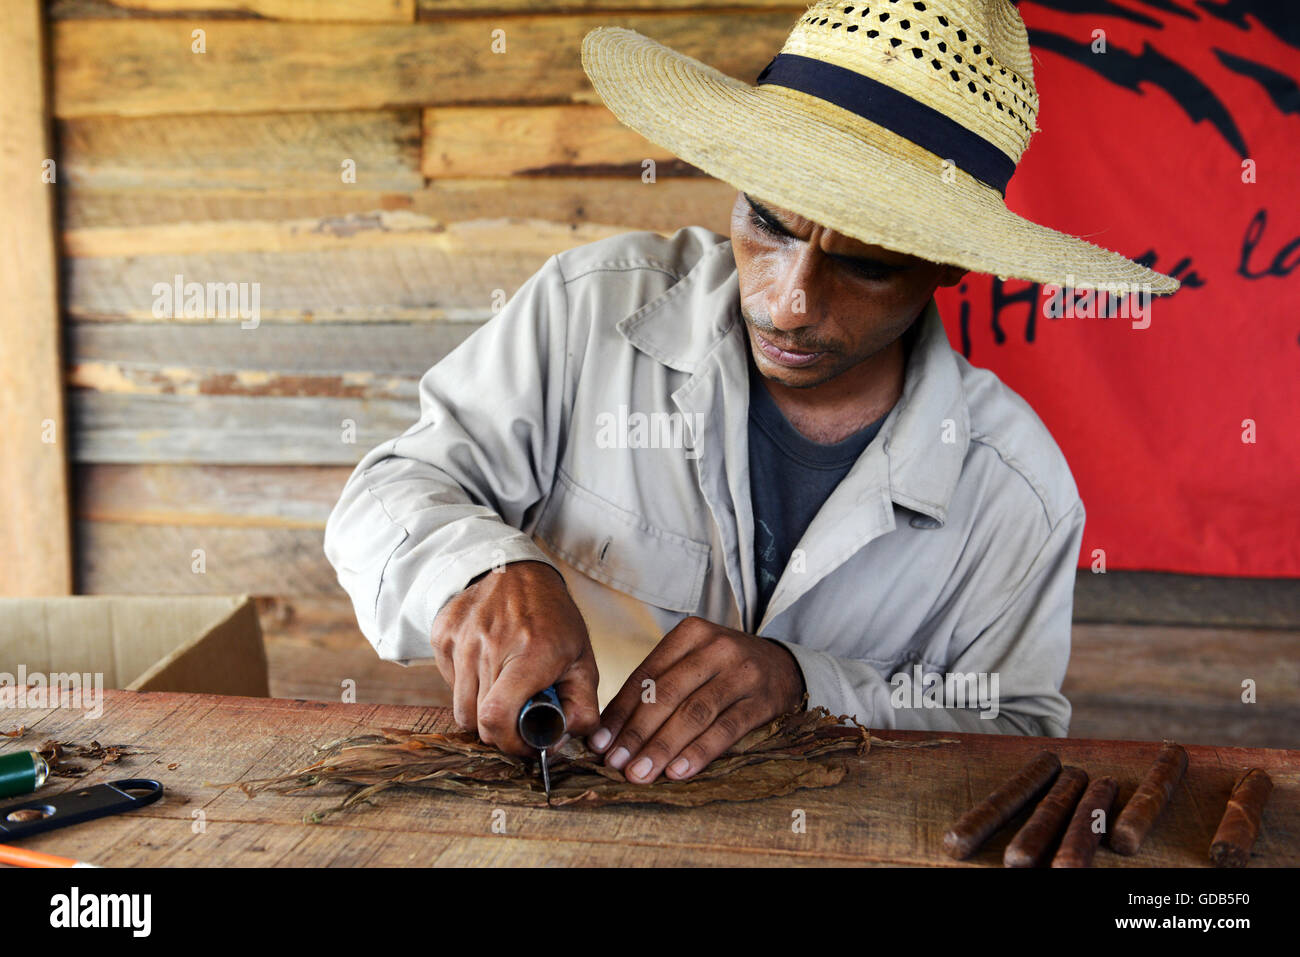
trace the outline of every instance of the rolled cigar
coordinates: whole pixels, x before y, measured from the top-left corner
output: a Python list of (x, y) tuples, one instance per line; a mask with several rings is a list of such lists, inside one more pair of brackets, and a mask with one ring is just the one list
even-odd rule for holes
[(1170, 801), (1187, 768), (1188, 757), (1184, 747), (1168, 741), (1162, 746), (1155, 762), (1144, 777), (1136, 791), (1121, 811), (1111, 831), (1109, 843), (1111, 848), (1120, 854), (1129, 855), (1136, 853), (1146, 836), (1151, 830)]
[(964, 859), (974, 853), (990, 836), (1004, 825), (1030, 801), (1039, 794), (1055, 779), (1061, 768), (1059, 759), (1053, 752), (1041, 751), (1012, 778), (967, 812), (945, 832), (943, 843), (945, 852), (953, 858)]
[(1250, 768), (1240, 777), (1232, 790), (1223, 816), (1213, 838), (1209, 853), (1214, 865), (1221, 867), (1244, 867), (1249, 861), (1250, 851), (1258, 836), (1263, 810), (1273, 788), (1271, 777), (1261, 768)]
[(1076, 867), (1089, 868), (1105, 829), (1095, 832), (1093, 825), (1095, 811), (1101, 810), (1108, 827), (1113, 804), (1118, 790), (1117, 781), (1110, 776), (1092, 781), (1078, 803), (1059, 848), (1051, 863), (1052, 868)]
[(1065, 827), (1088, 782), (1088, 774), (1080, 768), (1066, 766), (1062, 769), (1051, 789), (1038, 805), (1029, 819), (1015, 835), (1004, 851), (1004, 867), (1037, 867), (1046, 862), (1055, 841)]

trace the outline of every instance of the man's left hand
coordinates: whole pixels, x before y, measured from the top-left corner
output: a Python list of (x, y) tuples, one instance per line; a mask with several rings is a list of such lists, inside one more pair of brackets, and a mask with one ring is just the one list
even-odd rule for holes
[(803, 696), (803, 674), (791, 653), (777, 642), (721, 626), (691, 615), (670, 631), (632, 674), (602, 714), (601, 728), (588, 739), (593, 750), (606, 755), (606, 765), (622, 771), (631, 783), (650, 783), (662, 772), (675, 781), (691, 777), (756, 726), (799, 707)]

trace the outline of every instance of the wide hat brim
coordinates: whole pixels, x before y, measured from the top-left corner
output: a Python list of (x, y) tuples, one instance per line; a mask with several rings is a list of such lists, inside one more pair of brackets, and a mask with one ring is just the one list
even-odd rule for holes
[(1156, 294), (1173, 293), (1180, 282), (1088, 241), (1027, 220), (1008, 209), (1001, 194), (960, 170), (943, 177), (940, 159), (888, 129), (852, 115), (840, 123), (821, 119), (839, 109), (801, 92), (782, 87), (749, 85), (633, 30), (619, 27), (598, 27), (584, 36), (581, 53), (583, 67), (600, 97), (622, 123), (706, 173), (745, 192), (857, 240), (932, 261), (992, 275), (1060, 285), (1141, 288)]

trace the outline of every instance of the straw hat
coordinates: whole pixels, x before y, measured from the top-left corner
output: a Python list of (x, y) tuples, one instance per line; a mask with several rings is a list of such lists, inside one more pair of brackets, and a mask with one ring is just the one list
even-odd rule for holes
[(1075, 286), (1137, 284), (1155, 294), (1174, 293), (1180, 282), (1087, 241), (1029, 221), (1005, 207), (1005, 186), (1037, 126), (1038, 101), (1026, 29), (1011, 0), (843, 0), (813, 3), (797, 21), (784, 46), (751, 86), (628, 28), (599, 27), (582, 39), (582, 64), (599, 95), (622, 123), (719, 180), (862, 242), (996, 276)]

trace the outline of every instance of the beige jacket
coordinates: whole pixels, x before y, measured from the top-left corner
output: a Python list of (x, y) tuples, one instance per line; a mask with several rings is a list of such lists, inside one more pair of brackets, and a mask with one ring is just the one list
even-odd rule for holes
[(528, 558), (559, 568), (588, 624), (601, 675), (598, 695), (602, 708), (661, 637), (687, 614), (781, 640), (804, 671), (811, 704), (854, 715), (870, 726), (1066, 735), (1071, 707), (1059, 691), (1068, 662), (1073, 586), (1085, 514), (1067, 463), (1045, 426), (1019, 395), (951, 350), (932, 299), (907, 367), (903, 394), (873, 441), (810, 524), (761, 621), (754, 620), (756, 586), (747, 451), (747, 341), (740, 315), (737, 272), (728, 237), (691, 225), (666, 238), (648, 231), (622, 234), (553, 255), (499, 313), (421, 378), (419, 422), (362, 458), (327, 523), (324, 550), (353, 601), (360, 628), (383, 658), (408, 664), (431, 659), (430, 626), (444, 603), (484, 570)]

